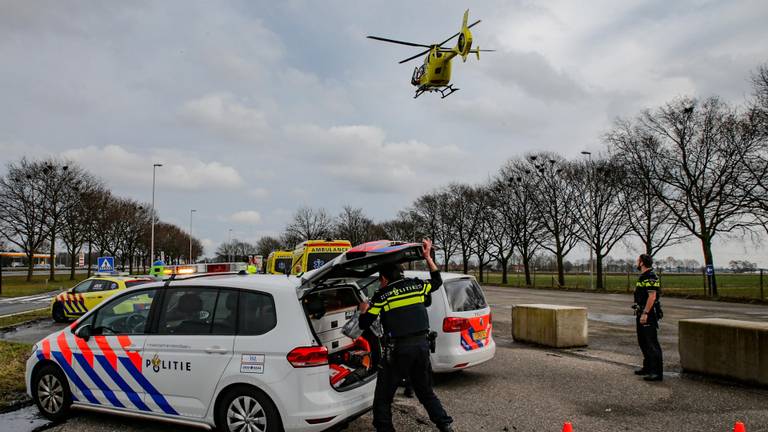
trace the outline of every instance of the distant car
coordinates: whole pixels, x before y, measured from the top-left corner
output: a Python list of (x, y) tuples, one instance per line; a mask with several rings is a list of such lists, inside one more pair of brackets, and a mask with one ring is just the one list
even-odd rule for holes
[(33, 268), (38, 269), (49, 269), (50, 267), (50, 265), (48, 264), (37, 264), (33, 266), (35, 267)]
[(20, 267), (24, 267), (24, 264), (20, 262), (12, 262), (11, 265), (12, 268)]
[(58, 264), (55, 267), (58, 269), (62, 269), (67, 268), (69, 267), (63, 264)]
[(65, 322), (80, 317), (108, 298), (127, 288), (141, 284), (151, 282), (154, 278), (130, 276), (96, 276), (87, 279), (67, 291), (56, 296), (52, 300), (50, 310), (53, 319), (57, 322)]

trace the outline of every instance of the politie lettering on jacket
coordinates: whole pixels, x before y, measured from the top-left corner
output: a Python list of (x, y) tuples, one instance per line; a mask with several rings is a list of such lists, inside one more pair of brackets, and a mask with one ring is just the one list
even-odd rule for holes
[(160, 359), (158, 354), (155, 354), (153, 358), (145, 360), (145, 368), (151, 367), (156, 374), (162, 370), (181, 371), (191, 371), (191, 362), (187, 361), (168, 360), (164, 360)]

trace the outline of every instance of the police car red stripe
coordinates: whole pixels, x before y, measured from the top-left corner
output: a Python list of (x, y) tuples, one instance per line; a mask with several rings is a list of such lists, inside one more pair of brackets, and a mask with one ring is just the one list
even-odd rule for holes
[(104, 336), (94, 336), (94, 340), (95, 340), (102, 353), (109, 363), (114, 368), (112, 369), (117, 369), (118, 358), (111, 346), (109, 344)]

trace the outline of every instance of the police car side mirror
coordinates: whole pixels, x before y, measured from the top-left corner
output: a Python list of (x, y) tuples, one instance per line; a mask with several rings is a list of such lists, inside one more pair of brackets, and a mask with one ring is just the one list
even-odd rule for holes
[(82, 340), (88, 341), (92, 335), (92, 325), (90, 324), (85, 324), (75, 330), (74, 335), (79, 338), (84, 339)]

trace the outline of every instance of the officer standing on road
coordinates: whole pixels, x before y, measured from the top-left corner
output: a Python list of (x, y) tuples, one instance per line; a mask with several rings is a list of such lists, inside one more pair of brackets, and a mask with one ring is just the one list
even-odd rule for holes
[(637, 266), (640, 275), (634, 293), (636, 320), (637, 338), (643, 354), (643, 367), (635, 371), (635, 375), (643, 375), (645, 381), (663, 381), (663, 360), (661, 347), (658, 340), (658, 323), (662, 316), (660, 301), (661, 289), (658, 279), (652, 268), (653, 261), (649, 255), (643, 254), (638, 257)]
[(370, 303), (361, 304), (360, 328), (367, 329), (380, 316), (385, 335), (383, 341), (384, 354), (375, 389), (373, 409), (373, 425), (377, 431), (393, 431), (391, 407), (395, 393), (403, 377), (409, 377), (416, 396), (440, 431), (447, 432), (452, 431), (452, 418), (447, 414), (432, 388), (432, 380), (430, 360), (429, 321), (425, 303), (426, 297), (434, 290), (440, 289), (442, 281), (439, 271), (431, 256), (432, 242), (425, 238), (422, 245), (422, 254), (428, 265), (430, 272), (430, 280), (404, 279), (401, 265), (393, 264), (384, 266), (379, 270), (380, 288), (373, 296)]

